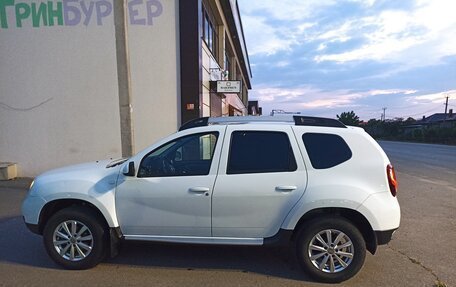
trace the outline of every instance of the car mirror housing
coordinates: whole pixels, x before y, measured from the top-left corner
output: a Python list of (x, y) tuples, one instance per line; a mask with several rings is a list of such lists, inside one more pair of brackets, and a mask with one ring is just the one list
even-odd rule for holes
[(132, 161), (127, 164), (129, 165), (124, 165), (123, 170), (122, 168), (122, 173), (126, 176), (135, 176), (135, 166), (133, 161)]

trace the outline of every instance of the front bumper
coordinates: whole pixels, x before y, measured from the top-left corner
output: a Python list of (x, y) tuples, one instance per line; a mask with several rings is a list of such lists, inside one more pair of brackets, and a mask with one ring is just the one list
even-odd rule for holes
[(23, 218), (24, 220), (24, 222), (29, 230), (34, 233), (40, 235), (41, 235), (39, 228), (39, 225), (37, 224), (33, 224), (25, 222), (25, 218)]
[(42, 197), (38, 196), (32, 196), (29, 194), (25, 199), (22, 204), (22, 213), (24, 220), (25, 224), (38, 225), (39, 221), (40, 213), (43, 207), (46, 203), (46, 202)]

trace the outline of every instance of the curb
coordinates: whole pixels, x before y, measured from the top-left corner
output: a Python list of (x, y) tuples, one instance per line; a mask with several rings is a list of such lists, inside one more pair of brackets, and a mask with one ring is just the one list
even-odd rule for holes
[(20, 189), (27, 189), (31, 186), (30, 185), (33, 180), (33, 178), (29, 178), (25, 177), (23, 178), (18, 178), (10, 180), (4, 180), (0, 181), (0, 188)]

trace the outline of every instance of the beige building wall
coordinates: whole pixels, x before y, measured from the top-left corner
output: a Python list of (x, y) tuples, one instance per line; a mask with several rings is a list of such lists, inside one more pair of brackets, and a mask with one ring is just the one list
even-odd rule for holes
[[(83, 23), (85, 19), (81, 18), (80, 23), (73, 26), (58, 26), (58, 18), (54, 19), (54, 26), (45, 26), (33, 27), (31, 16), (21, 21), (22, 27), (18, 27), (14, 15), (14, 7), (7, 7), (8, 27), (0, 29), (0, 161), (10, 161), (18, 163), (19, 176), (34, 176), (48, 169), (97, 159), (121, 157), (119, 106), (117, 83), (115, 39), (114, 35), (113, 14), (100, 18), (101, 25), (97, 25), (97, 15), (92, 15), (87, 26)], [(32, 1), (36, 3), (49, 3), (46, 1)]]
[[(121, 129), (121, 116), (119, 110), (119, 88), (126, 87), (121, 94), (124, 104), (130, 102), (131, 109), (133, 153), (138, 152), (164, 136), (175, 132), (181, 124), (181, 95), (181, 71), (180, 46), (181, 40), (179, 18), (188, 14), (180, 14), (179, 5), (189, 4), (183, 0), (125, 1), (127, 22), (126, 34), (117, 26), (117, 42), (113, 16), (121, 0), (79, 1), (41, 0), (17, 0), (5, 6), (6, 17), (0, 12), (0, 91), (0, 162), (14, 162), (18, 164), (19, 176), (35, 176), (47, 170), (67, 165), (100, 159), (122, 157), (121, 131), (129, 135), (125, 122), (130, 114), (124, 115), (124, 124)], [(203, 99), (194, 101), (200, 105), (201, 116), (226, 115), (232, 112), (230, 107), (243, 105), (237, 95), (215, 95), (210, 93), (211, 68), (223, 68), (224, 46), (225, 41), (233, 46), (231, 39), (225, 39), (226, 23), (219, 0), (209, 0), (210, 6), (216, 11), (217, 27), (220, 31), (219, 59), (215, 59), (203, 40), (200, 52), (202, 84), (200, 91), (192, 95)], [(183, 50), (183, 59), (194, 59), (191, 50), (188, 54)], [(117, 63), (128, 63), (129, 69), (125, 69)], [(123, 51), (126, 38), (127, 56)], [(123, 16), (116, 12), (116, 19)], [(234, 58), (233, 64), (239, 65)]]
[[(161, 3), (161, 7), (151, 7), (153, 17), (151, 17), (152, 22), (148, 22), (148, 16), (147, 7), (143, 5), (129, 8), (138, 13), (134, 17), (134, 21), (146, 20), (146, 25), (128, 25), (128, 33), (131, 76), (134, 146), (134, 152), (140, 151), (164, 136), (176, 132), (180, 124), (180, 90), (179, 47), (178, 0), (168, 0), (156, 2), (157, 6)], [(130, 10), (128, 23), (133, 22), (129, 18), (133, 16)]]

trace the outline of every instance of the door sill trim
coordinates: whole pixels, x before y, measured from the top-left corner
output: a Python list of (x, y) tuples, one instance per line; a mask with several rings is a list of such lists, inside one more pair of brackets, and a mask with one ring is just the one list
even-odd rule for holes
[(124, 240), (148, 241), (159, 242), (178, 243), (201, 244), (227, 245), (263, 245), (263, 238), (247, 238), (225, 237), (205, 237), (183, 236), (172, 236), (150, 235), (124, 235)]

